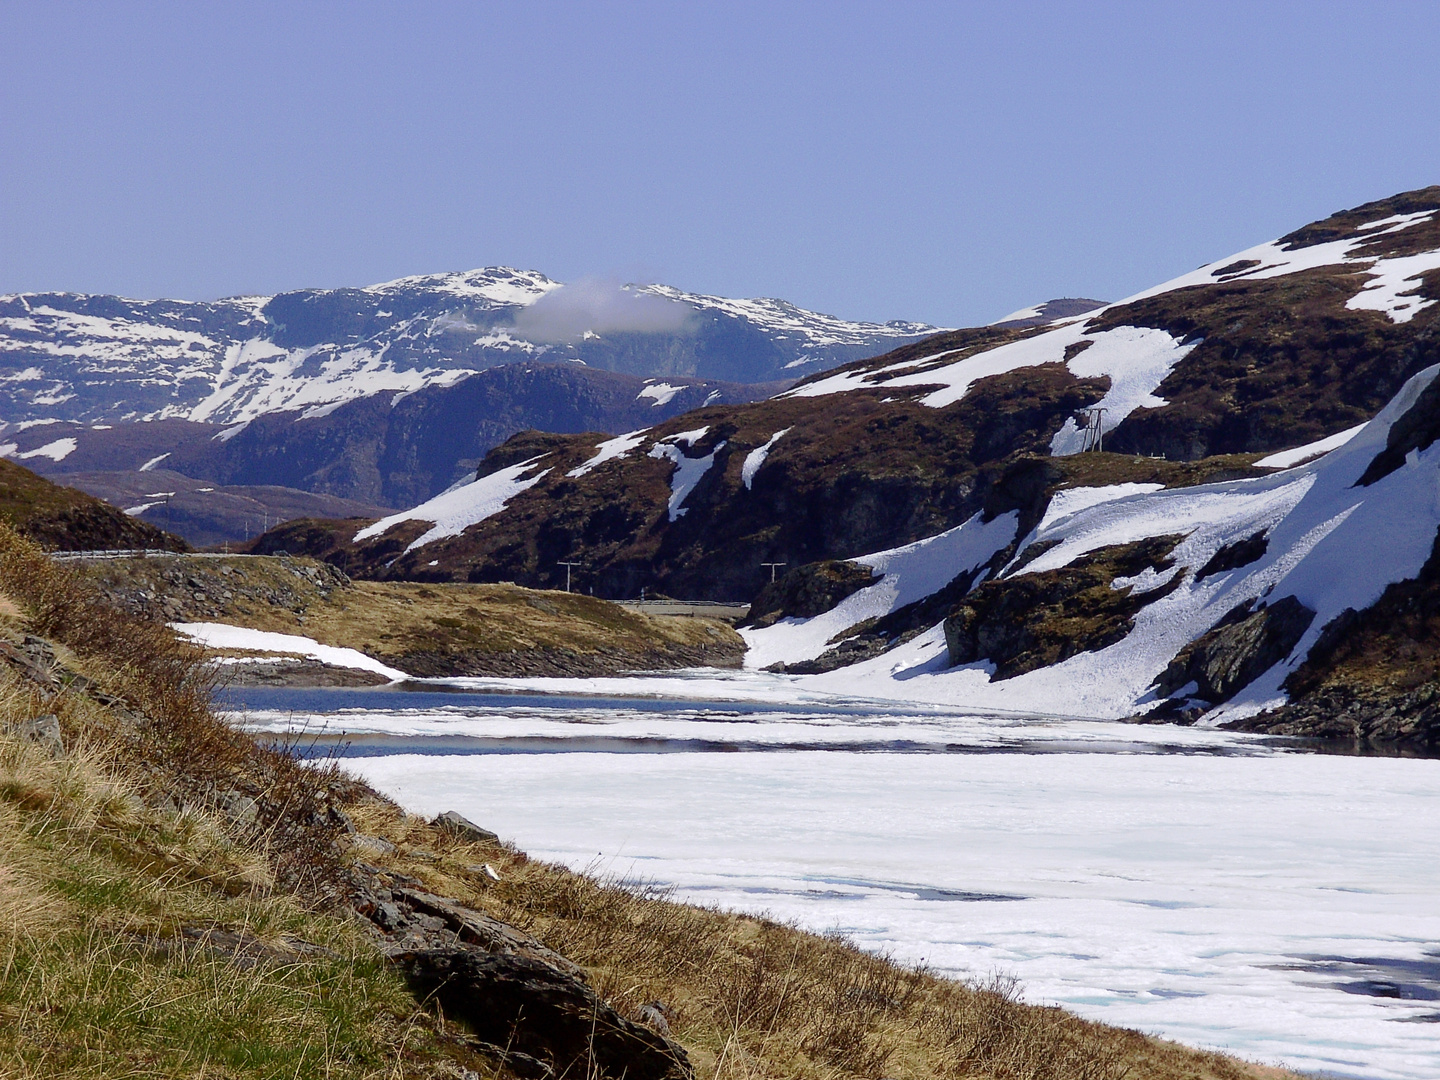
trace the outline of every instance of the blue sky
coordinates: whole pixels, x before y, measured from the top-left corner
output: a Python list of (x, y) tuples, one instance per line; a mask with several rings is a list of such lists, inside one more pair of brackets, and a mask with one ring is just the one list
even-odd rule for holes
[(1440, 4), (1428, 3), (635, 3), (73, 3), (0, 1), (0, 291), (61, 289), (186, 298), (364, 284), (410, 274), (508, 263), (566, 280), (600, 274), (728, 295), (773, 295), (846, 317), (979, 324), (1053, 295), (1121, 296), (1344, 207), (1440, 180)]

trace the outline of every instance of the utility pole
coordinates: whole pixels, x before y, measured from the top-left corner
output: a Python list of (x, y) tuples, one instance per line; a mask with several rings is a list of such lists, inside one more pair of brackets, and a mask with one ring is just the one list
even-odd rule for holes
[(558, 562), (557, 565), (566, 567), (567, 572), (565, 592), (571, 592), (571, 580), (572, 568), (583, 566), (585, 564), (575, 561), (570, 562)]
[(1082, 452), (1103, 450), (1103, 414), (1109, 410), (1105, 407), (1092, 407), (1084, 410), (1086, 420), (1082, 448)]
[(770, 568), (772, 572), (771, 577), (771, 584), (775, 583), (777, 570), (779, 568), (788, 565), (784, 562), (761, 562), (762, 567), (766, 567)]

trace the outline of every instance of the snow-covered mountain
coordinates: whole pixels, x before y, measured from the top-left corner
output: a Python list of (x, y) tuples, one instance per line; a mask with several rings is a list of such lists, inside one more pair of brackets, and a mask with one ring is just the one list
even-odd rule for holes
[(536, 272), (494, 267), (468, 272), (409, 277), (374, 286), (195, 302), (63, 293), (0, 295), (0, 420), (12, 425), (53, 419), (96, 423), (173, 418), (216, 423), (240, 422), (278, 410), (305, 410), (313, 416), (340, 403), (384, 391), (408, 392), (457, 381), (474, 371), (517, 361), (570, 361), (645, 377), (686, 376), (745, 383), (801, 377), (936, 332), (925, 324), (852, 322), (802, 309), (780, 300), (735, 300), (695, 294), (660, 285), (628, 286), (596, 280), (563, 285)]
[[(320, 554), (360, 573), (442, 580), (510, 580), (553, 585), (560, 561), (584, 563), (582, 586), (613, 597), (649, 590), (713, 600), (755, 596), (750, 663), (812, 673), (818, 684), (872, 696), (927, 697), (988, 707), (1112, 717), (1150, 711), (1175, 719), (1239, 720), (1331, 685), (1338, 638), (1365, 624), (1371, 649), (1351, 669), (1363, 705), (1388, 661), (1375, 642), (1412, 620), (1396, 655), (1421, 656), (1434, 686), (1415, 708), (1440, 699), (1440, 645), (1414, 607), (1440, 616), (1440, 557), (1431, 557), (1440, 519), (1440, 391), (1440, 186), (1348, 210), (1110, 306), (1041, 326), (1003, 325), (949, 333), (811, 378), (776, 398), (745, 405), (704, 408), (610, 440), (521, 434), (489, 454), (474, 483), (364, 528), (282, 530), (265, 543)], [(788, 569), (775, 586), (765, 585), (767, 563)]]

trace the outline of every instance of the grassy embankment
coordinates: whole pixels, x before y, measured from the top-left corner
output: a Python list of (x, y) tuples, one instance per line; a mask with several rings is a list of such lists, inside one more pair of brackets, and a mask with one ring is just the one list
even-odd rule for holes
[[(833, 937), (816, 937), (773, 922), (681, 905), (531, 860), (510, 847), (461, 840), (414, 817), (331, 769), (314, 770), (238, 736), (209, 713), (204, 658), (158, 625), (117, 614), (80, 577), (0, 527), (0, 629), (13, 646), (0, 668), (0, 1076), (423, 1077), (504, 1076), (459, 1027), (414, 1001), (345, 901), (349, 875), (379, 869), (523, 928), (583, 966), (594, 986), (627, 1016), (655, 999), (668, 1006), (672, 1030), (702, 1078), (987, 1077), (1041, 1080), (1135, 1077), (1240, 1080), (1274, 1072), (1020, 1003), (1003, 979), (979, 988), (891, 964)], [(19, 725), (43, 712), (58, 716), (63, 749), (26, 739)], [(498, 870), (498, 883), (476, 871), (482, 860)]]
[(590, 596), (498, 585), (350, 581), (324, 564), (306, 558), (239, 556), (231, 557), (157, 557), (102, 561), (83, 566), (83, 572), (130, 611), (170, 621), (210, 621), (311, 637), (323, 644), (354, 648), (410, 674), (424, 676), (471, 674), (592, 676), (629, 670), (671, 668), (701, 665), (738, 666), (744, 643), (729, 625), (715, 620), (645, 615)]

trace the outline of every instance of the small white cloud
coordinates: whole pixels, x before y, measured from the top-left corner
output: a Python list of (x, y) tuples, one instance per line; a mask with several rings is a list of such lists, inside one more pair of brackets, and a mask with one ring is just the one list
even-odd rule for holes
[(515, 315), (515, 325), (518, 335), (532, 342), (571, 343), (615, 333), (678, 333), (687, 329), (695, 317), (696, 311), (687, 303), (647, 293), (640, 293), (614, 280), (587, 278), (552, 290)]

